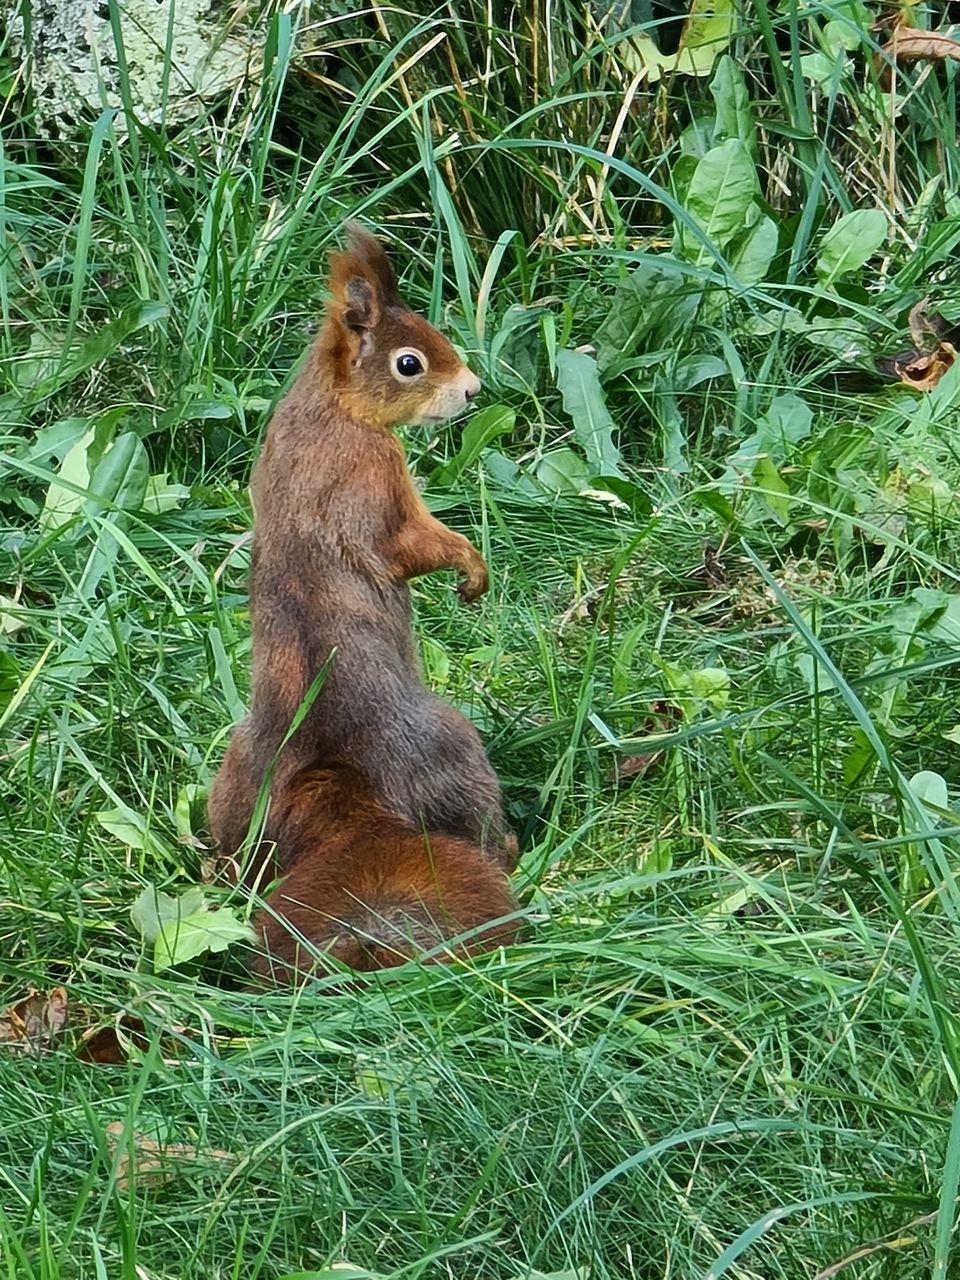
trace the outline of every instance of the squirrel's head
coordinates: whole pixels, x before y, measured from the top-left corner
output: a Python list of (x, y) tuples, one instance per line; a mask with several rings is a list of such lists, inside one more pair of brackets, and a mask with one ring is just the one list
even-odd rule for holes
[(394, 270), (380, 242), (356, 223), (347, 223), (348, 249), (332, 256), (329, 286), (331, 294), (320, 348), (335, 389), (345, 408), (361, 423), (385, 428), (439, 422), (460, 413), (480, 390), (480, 381), (463, 363), (448, 340), (425, 319), (408, 309), (399, 298)]

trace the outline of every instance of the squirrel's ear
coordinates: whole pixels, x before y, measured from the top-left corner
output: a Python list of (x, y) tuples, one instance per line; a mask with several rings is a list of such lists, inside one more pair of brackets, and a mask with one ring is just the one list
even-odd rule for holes
[(343, 287), (341, 319), (344, 325), (352, 331), (361, 335), (375, 328), (380, 316), (380, 306), (373, 284), (363, 275), (353, 275), (346, 280)]
[(351, 221), (346, 224), (349, 252), (364, 263), (376, 278), (385, 305), (394, 305), (398, 302), (397, 283), (394, 269), (380, 241), (358, 223)]

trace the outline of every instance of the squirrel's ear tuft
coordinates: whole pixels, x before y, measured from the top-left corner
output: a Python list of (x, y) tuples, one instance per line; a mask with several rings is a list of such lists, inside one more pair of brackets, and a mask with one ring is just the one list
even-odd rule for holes
[(343, 324), (352, 331), (361, 333), (374, 329), (379, 318), (380, 308), (373, 284), (364, 275), (354, 275), (347, 280), (343, 292), (343, 309), (341, 315)]
[(331, 256), (329, 286), (331, 297), (329, 312), (331, 316), (349, 330), (355, 333), (368, 332), (376, 327), (381, 315), (383, 303), (379, 282), (364, 261), (351, 252), (341, 252)]
[(349, 252), (365, 264), (375, 277), (380, 287), (384, 305), (392, 305), (398, 302), (397, 281), (395, 272), (381, 242), (357, 222), (350, 221), (346, 225), (347, 239)]

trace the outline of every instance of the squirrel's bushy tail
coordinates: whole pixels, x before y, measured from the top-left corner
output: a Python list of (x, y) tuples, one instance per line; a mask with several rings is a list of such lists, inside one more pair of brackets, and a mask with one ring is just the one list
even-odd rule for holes
[(461, 956), (513, 941), (520, 930), (516, 920), (504, 920), (518, 910), (505, 874), (468, 841), (438, 833), (416, 832), (378, 804), (362, 776), (352, 769), (306, 770), (293, 779), (274, 809), (275, 828), (283, 862), (291, 868), (255, 920), (260, 945), (250, 968), (261, 978), (281, 982), (318, 968), (317, 953), (325, 953), (356, 970), (367, 971), (400, 964), (415, 954), (432, 951), (449, 939), (477, 930), (452, 949)]

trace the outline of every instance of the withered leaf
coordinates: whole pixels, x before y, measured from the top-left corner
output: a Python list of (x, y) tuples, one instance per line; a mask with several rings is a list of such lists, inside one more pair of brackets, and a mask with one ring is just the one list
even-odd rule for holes
[(144, 1025), (140, 1019), (124, 1016), (111, 1025), (91, 1028), (83, 1034), (77, 1053), (78, 1060), (103, 1065), (123, 1065), (129, 1060), (129, 1054), (125, 1044), (126, 1039), (144, 1053), (149, 1047)]
[(917, 28), (899, 25), (894, 28), (890, 39), (875, 57), (880, 87), (887, 92), (891, 87), (893, 67), (897, 64), (924, 60), (931, 61), (960, 60), (960, 43), (949, 34), (939, 31), (927, 31)]
[(952, 343), (942, 341), (933, 352), (925, 355), (917, 354), (907, 359), (894, 359), (893, 365), (894, 371), (902, 382), (918, 390), (928, 391), (936, 386), (955, 361), (957, 353)]
[(896, 61), (937, 60), (951, 59), (960, 60), (960, 42), (946, 33), (899, 26), (894, 29), (891, 39), (883, 46), (883, 51)]
[(192, 1145), (176, 1143), (161, 1143), (138, 1132), (126, 1137), (123, 1122), (113, 1122), (106, 1127), (105, 1133), (110, 1154), (117, 1159), (117, 1187), (122, 1190), (128, 1190), (132, 1176), (140, 1186), (156, 1186), (172, 1180), (180, 1174), (212, 1161), (234, 1163), (238, 1157), (222, 1149), (200, 1149)]
[(66, 1023), (68, 1007), (68, 997), (65, 988), (58, 986), (45, 993), (31, 988), (25, 997), (0, 1013), (0, 1045), (16, 1051), (39, 1053), (48, 1050), (61, 1033)]
[[(629, 782), (644, 775), (664, 758), (667, 748), (656, 748), (649, 752), (633, 755), (626, 755), (615, 758), (607, 779), (609, 785), (615, 785), (620, 782)], [(679, 708), (663, 700), (657, 700), (651, 704), (651, 713), (630, 737), (653, 736), (670, 732), (682, 716)]]

